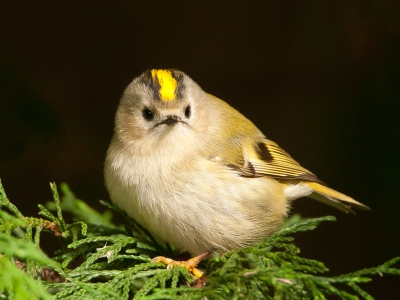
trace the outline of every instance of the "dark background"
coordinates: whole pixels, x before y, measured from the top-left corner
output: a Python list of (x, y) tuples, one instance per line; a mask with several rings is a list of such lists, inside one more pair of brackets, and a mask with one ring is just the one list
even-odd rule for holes
[[(25, 1), (2, 2), (0, 12), (0, 177), (10, 199), (27, 215), (37, 215), (37, 204), (51, 200), (49, 182), (67, 182), (78, 196), (97, 208), (99, 199), (109, 200), (104, 187), (102, 169), (106, 150), (112, 134), (114, 114), (122, 91), (133, 78), (150, 68), (177, 68), (189, 74), (204, 90), (225, 100), (248, 117), (270, 138), (279, 144), (304, 166), (311, 170), (332, 187), (350, 195), (371, 207), (371, 212), (360, 211), (356, 216), (347, 215), (308, 199), (297, 200), (292, 210), (306, 217), (337, 215), (337, 223), (323, 224), (316, 232), (297, 234), (296, 242), (302, 249), (303, 256), (324, 261), (333, 275), (373, 266), (400, 255), (399, 231), (400, 187), (400, 120), (400, 11), (398, 1), (344, 1), (279, 1), (259, 1), (235, 3), (228, 1), (194, 3), (146, 1), (146, 3), (79, 1), (61, 4), (48, 1), (35, 5)], [(364, 287), (378, 299), (393, 299), (400, 294), (399, 277), (385, 276)]]

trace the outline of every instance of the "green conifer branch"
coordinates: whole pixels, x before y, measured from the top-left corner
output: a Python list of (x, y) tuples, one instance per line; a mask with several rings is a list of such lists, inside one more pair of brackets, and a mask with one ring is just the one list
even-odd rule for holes
[[(297, 232), (314, 230), (320, 222), (335, 221), (334, 217), (327, 217), (305, 220), (296, 216), (289, 220), (282, 229), (267, 239), (250, 247), (239, 249), (215, 256), (200, 265), (205, 271), (204, 279), (198, 280), (184, 268), (177, 266), (172, 269), (167, 269), (164, 264), (153, 262), (152, 258), (159, 255), (169, 256), (177, 254), (167, 245), (158, 245), (151, 235), (124, 212), (107, 202), (102, 202), (108, 209), (102, 214), (94, 210), (84, 202), (76, 198), (64, 183), (61, 187), (64, 196), (60, 200), (56, 186), (51, 184), (54, 202), (46, 204), (49, 209), (39, 205), (40, 214), (43, 218), (26, 217), (9, 201), (0, 182), (0, 297), (15, 299), (26, 297), (30, 299), (164, 299), (263, 299), (325, 299), (332, 294), (341, 299), (373, 299), (361, 286), (370, 281), (372, 276), (386, 274), (400, 275), (399, 263), (400, 257), (388, 261), (379, 266), (333, 277), (323, 276), (329, 269), (321, 262), (299, 256), (300, 250), (294, 243), (294, 236)], [(40, 250), (41, 237), (42, 231), (50, 231), (61, 240), (60, 248), (54, 257), (50, 258)], [(124, 228), (111, 222), (111, 217), (115, 213), (124, 217), (128, 226)], [(78, 220), (71, 224), (67, 224), (62, 216), (67, 210)]]

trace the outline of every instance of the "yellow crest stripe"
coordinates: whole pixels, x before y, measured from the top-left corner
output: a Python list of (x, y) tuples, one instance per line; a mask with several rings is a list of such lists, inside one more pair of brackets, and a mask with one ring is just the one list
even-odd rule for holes
[(175, 94), (177, 85), (177, 81), (176, 80), (172, 75), (171, 71), (167, 70), (153, 70), (151, 71), (153, 80), (159, 79), (158, 80), (158, 81), (160, 85), (160, 89), (159, 93), (162, 100), (166, 101), (170, 101), (175, 100)]

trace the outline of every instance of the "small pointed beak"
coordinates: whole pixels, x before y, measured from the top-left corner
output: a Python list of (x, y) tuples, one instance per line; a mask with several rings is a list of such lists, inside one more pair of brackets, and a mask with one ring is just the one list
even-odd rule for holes
[(168, 115), (163, 121), (157, 124), (158, 125), (165, 124), (170, 126), (171, 125), (177, 124), (176, 123), (181, 121), (180, 118), (174, 115)]

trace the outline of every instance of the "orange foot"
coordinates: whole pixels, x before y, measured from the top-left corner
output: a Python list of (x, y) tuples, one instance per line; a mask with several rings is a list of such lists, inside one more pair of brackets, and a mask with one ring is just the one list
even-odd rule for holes
[(208, 251), (204, 253), (190, 259), (186, 261), (176, 261), (170, 258), (168, 258), (161, 256), (156, 257), (151, 260), (154, 262), (161, 262), (168, 266), (167, 267), (168, 269), (172, 269), (176, 265), (184, 267), (195, 276), (199, 278), (203, 275), (203, 271), (201, 271), (195, 267), (202, 261), (202, 260), (210, 254), (210, 252)]

